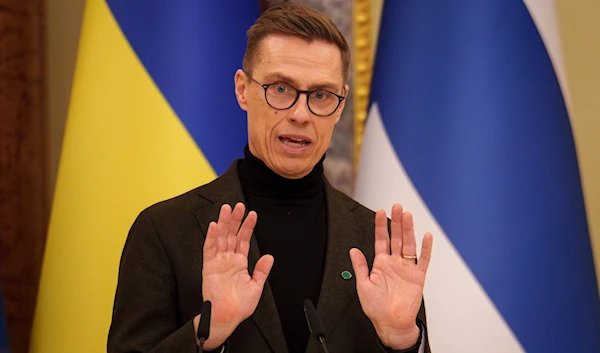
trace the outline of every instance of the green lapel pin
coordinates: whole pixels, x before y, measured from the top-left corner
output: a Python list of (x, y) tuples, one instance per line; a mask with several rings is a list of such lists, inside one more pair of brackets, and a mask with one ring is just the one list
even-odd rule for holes
[(341, 275), (343, 279), (348, 280), (352, 278), (352, 274), (348, 271), (346, 270), (342, 272)]

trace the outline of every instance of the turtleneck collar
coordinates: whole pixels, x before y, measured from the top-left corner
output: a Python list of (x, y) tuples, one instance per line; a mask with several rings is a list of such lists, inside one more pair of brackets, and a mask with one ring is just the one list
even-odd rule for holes
[(245, 193), (250, 193), (259, 196), (264, 196), (278, 198), (301, 197), (306, 197), (314, 195), (322, 190), (324, 185), (323, 168), (324, 155), (309, 174), (299, 179), (287, 179), (277, 174), (267, 167), (265, 163), (250, 152), (248, 144), (244, 149), (244, 153), (245, 157), (238, 167), (239, 175), (242, 187)]

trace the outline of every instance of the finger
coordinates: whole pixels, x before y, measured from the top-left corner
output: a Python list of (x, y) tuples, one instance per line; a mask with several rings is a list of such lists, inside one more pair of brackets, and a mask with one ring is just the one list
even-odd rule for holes
[(237, 241), (237, 236), (242, 220), (244, 216), (245, 207), (242, 203), (238, 203), (232, 212), (231, 221), (230, 221), (227, 233), (227, 241), (226, 252), (234, 252), (236, 247)]
[(221, 208), (217, 224), (218, 235), (217, 236), (217, 251), (222, 252), (226, 250), (227, 238), (227, 232), (231, 218), (231, 208), (228, 204), (224, 204)]
[(395, 204), (392, 208), (391, 233), (391, 254), (397, 256), (401, 256), (402, 252), (403, 236), (402, 223), (403, 207), (399, 204)]
[(430, 262), (432, 250), (433, 240), (433, 235), (430, 233), (426, 233), (423, 239), (421, 252), (417, 266), (420, 269), (424, 272), (426, 272), (428, 268)]
[[(402, 255), (415, 256), (416, 254), (416, 242), (414, 229), (413, 218), (411, 212), (404, 212), (402, 216), (402, 224), (403, 232), (402, 230), (403, 235), (402, 237), (403, 241), (402, 248)], [(413, 259), (409, 259), (410, 261), (414, 261)]]
[(274, 258), (270, 255), (263, 255), (257, 262), (254, 269), (252, 276), (252, 280), (262, 287), (263, 287), (266, 281), (274, 263)]
[(205, 239), (203, 250), (203, 259), (208, 260), (212, 259), (216, 255), (217, 235), (217, 224), (213, 221), (209, 223), (209, 225)]
[(362, 281), (360, 282), (366, 281), (369, 277), (369, 270), (366, 258), (362, 252), (358, 249), (354, 248), (350, 250), (350, 256), (352, 265), (357, 281)]
[(390, 242), (387, 224), (387, 219), (385, 211), (381, 210), (378, 210), (375, 217), (375, 255), (390, 254)]
[(254, 211), (250, 211), (244, 221), (238, 234), (236, 252), (241, 254), (247, 257), (249, 252), (250, 244), (251, 237), (257, 222), (257, 213)]

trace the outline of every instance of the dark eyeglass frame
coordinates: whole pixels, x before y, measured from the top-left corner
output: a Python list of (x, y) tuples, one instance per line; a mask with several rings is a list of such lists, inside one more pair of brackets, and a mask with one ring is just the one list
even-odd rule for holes
[[(288, 83), (284, 82), (276, 82), (269, 84), (265, 84), (261, 83), (253, 78), (250, 74), (245, 71), (243, 71), (251, 80), (261, 86), (264, 90), (265, 100), (269, 106), (275, 109), (280, 110), (285, 110), (289, 109), (295, 105), (299, 98), (301, 94), (306, 94), (307, 98), (306, 103), (309, 110), (312, 114), (322, 117), (327, 117), (332, 115), (336, 112), (339, 107), (341, 103), (346, 97), (342, 96), (330, 91), (322, 89), (310, 90), (301, 90), (297, 89)], [(267, 97), (267, 91), (270, 86), (276, 85), (277, 84), (284, 84), (288, 86), (296, 91), (296, 97), (292, 103), (286, 108), (278, 108), (271, 105)], [(329, 114), (324, 115), (315, 113), (311, 108), (309, 103), (309, 98), (311, 94), (320, 91), (326, 92), (332, 94), (338, 98), (338, 103), (334, 110)]]

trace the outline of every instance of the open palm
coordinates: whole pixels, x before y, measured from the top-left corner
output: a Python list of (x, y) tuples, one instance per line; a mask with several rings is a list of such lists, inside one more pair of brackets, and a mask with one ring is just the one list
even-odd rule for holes
[[(239, 324), (253, 313), (257, 306), (267, 278), (273, 264), (273, 257), (267, 254), (259, 259), (251, 277), (248, 271), (248, 254), (250, 246), (250, 241), (257, 219), (256, 212), (251, 211), (241, 225), (245, 210), (244, 204), (238, 203), (232, 212), (230, 205), (223, 205), (217, 223), (213, 222), (209, 225), (204, 247), (202, 278), (202, 289), (203, 299), (212, 302), (211, 331), (224, 331), (225, 334), (235, 329)], [(231, 329), (223, 330), (218, 330), (219, 327), (226, 327)]]
[(392, 212), (391, 230), (392, 235), (390, 240), (385, 211), (380, 210), (376, 213), (375, 222), (375, 257), (370, 274), (365, 255), (358, 249), (352, 249), (350, 254), (356, 278), (358, 295), (363, 311), (373, 323), (382, 341), (388, 340), (387, 336), (396, 333), (408, 332), (416, 328), (416, 318), (421, 305), (424, 284), (431, 254), (432, 244), (432, 235), (428, 232), (423, 239), (421, 255), (417, 264), (416, 257), (416, 244), (412, 214), (403, 211), (401, 205), (394, 205)]

